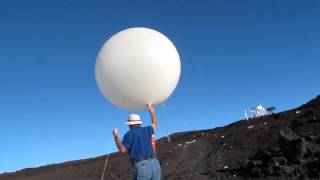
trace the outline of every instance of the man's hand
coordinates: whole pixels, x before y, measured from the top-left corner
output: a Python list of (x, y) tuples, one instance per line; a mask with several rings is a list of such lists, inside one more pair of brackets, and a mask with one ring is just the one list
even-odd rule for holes
[(155, 115), (155, 111), (154, 107), (150, 104), (146, 104), (147, 110), (149, 111), (151, 118), (152, 123), (152, 127), (155, 129), (157, 126), (157, 119)]
[(146, 104), (146, 106), (148, 110), (150, 113), (154, 113), (155, 111), (154, 107), (150, 104)]
[(118, 128), (115, 128), (113, 131), (113, 136), (116, 138), (120, 137), (119, 136), (118, 132)]
[(120, 139), (119, 140), (118, 128), (115, 128), (113, 131), (113, 135), (115, 139), (115, 144), (116, 142), (117, 147), (121, 153), (126, 153), (127, 151), (125, 147), (122, 143)]

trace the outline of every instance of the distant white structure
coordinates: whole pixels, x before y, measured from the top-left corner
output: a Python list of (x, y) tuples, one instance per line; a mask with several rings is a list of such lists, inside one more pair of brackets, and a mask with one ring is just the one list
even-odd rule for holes
[(275, 113), (275, 108), (274, 106), (267, 108), (266, 108), (260, 104), (258, 106), (245, 110), (245, 116), (248, 121), (250, 118), (254, 118), (263, 116), (273, 114)]
[(256, 108), (256, 116), (258, 117), (262, 116), (267, 115), (267, 111), (260, 103)]

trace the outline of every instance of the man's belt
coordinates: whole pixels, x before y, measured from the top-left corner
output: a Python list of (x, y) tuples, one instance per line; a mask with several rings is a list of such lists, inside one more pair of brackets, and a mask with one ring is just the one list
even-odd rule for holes
[(144, 157), (146, 158), (141, 158), (133, 160), (130, 160), (134, 163), (137, 163), (141, 161), (147, 160), (156, 159), (156, 157)]

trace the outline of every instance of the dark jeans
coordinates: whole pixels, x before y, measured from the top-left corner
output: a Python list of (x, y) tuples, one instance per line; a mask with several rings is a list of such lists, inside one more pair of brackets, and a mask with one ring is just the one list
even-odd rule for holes
[(148, 159), (150, 160), (145, 160), (137, 162), (138, 163), (133, 163), (133, 172), (134, 180), (160, 180), (161, 176), (161, 168), (158, 159)]

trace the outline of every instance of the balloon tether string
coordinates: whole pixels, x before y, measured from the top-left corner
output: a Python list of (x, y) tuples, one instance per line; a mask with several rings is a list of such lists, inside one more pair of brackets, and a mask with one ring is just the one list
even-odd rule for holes
[(101, 180), (104, 180), (104, 177), (107, 165), (110, 154), (110, 151), (113, 139), (112, 138), (109, 144), (109, 147), (108, 152), (104, 166), (103, 172), (102, 175)]
[(167, 136), (168, 143), (172, 142), (171, 141), (171, 139), (169, 135), (169, 131), (167, 117), (165, 111), (165, 105), (163, 102), (162, 107), (163, 118), (164, 120), (165, 128)]

